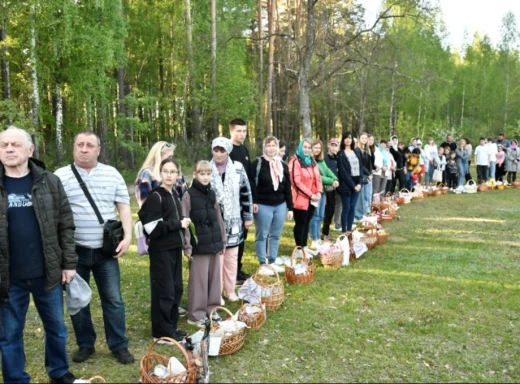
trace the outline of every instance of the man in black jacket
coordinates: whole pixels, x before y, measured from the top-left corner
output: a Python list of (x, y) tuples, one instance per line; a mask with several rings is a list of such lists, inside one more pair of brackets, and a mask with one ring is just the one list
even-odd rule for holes
[(70, 282), (75, 274), (77, 259), (75, 251), (73, 215), (63, 187), (58, 177), (47, 171), (43, 163), (31, 158), (34, 148), (30, 135), (24, 130), (11, 126), (0, 134), (0, 160), (3, 165), (0, 169), (0, 297), (1, 324), (0, 350), (2, 357), (3, 382), (30, 382), (30, 376), (25, 370), (25, 357), (23, 339), (25, 320), (31, 293), (45, 330), (45, 361), (47, 373), (53, 383), (71, 383), (76, 379), (70, 371), (66, 352), (67, 330), (64, 322), (62, 285)]
[[(230, 138), (233, 145), (233, 148), (229, 156), (232, 160), (240, 162), (243, 166), (247, 174), (251, 188), (254, 188), (254, 181), (252, 178), (250, 155), (248, 149), (244, 145), (247, 134), (247, 128), (246, 123), (243, 119), (237, 118), (230, 121), (229, 125), (230, 133)], [(241, 284), (251, 276), (241, 270), (243, 265), (242, 261), (246, 239), (247, 239), (249, 225), (244, 228), (244, 241), (239, 245), (238, 254), (237, 277), (237, 284)], [(248, 197), (241, 197), (246, 199)]]

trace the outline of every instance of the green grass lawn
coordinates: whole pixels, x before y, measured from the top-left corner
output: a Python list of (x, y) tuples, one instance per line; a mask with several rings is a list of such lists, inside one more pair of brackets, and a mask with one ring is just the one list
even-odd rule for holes
[[(519, 382), (520, 274), (519, 204), (520, 190), (508, 190), (466, 195), (453, 195), (430, 198), (400, 208), (401, 220), (386, 224), (391, 236), (386, 244), (366, 253), (361, 259), (340, 270), (317, 269), (315, 282), (308, 286), (286, 286), (286, 300), (280, 310), (268, 313), (268, 319), (261, 330), (249, 333), (243, 349), (233, 355), (209, 360), (214, 382)], [(148, 258), (137, 255), (134, 245), (130, 253), (121, 260), (123, 296), (126, 304), (127, 328), (131, 351), (140, 359), (151, 344), (149, 309)], [(71, 363), (71, 370), (78, 376), (102, 375), (110, 382), (138, 382), (140, 365), (121, 366), (111, 357), (104, 339), (102, 317), (97, 292), (94, 288), (93, 314), (98, 336), (97, 353), (84, 364)], [(47, 381), (44, 365), (42, 325), (32, 304), (27, 317), (25, 337), (28, 371), (36, 382)], [(245, 271), (252, 272), (258, 267), (254, 250), (254, 236), (249, 235)], [(285, 227), (280, 255), (289, 255), (292, 250), (292, 223)], [(76, 351), (74, 334), (68, 317), (67, 323), (70, 333), (68, 353)], [(181, 319), (181, 329), (197, 330)], [(160, 353), (169, 354), (167, 347), (161, 347)], [(235, 304), (228, 307), (234, 312), (239, 306)], [(187, 289), (183, 300), (186, 307)]]

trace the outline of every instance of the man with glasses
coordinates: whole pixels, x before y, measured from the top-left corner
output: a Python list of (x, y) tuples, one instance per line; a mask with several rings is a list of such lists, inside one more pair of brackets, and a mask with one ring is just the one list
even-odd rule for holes
[[(83, 131), (76, 135), (73, 148), (74, 165), (104, 221), (116, 219), (116, 207), (124, 232), (124, 237), (117, 247), (115, 256), (106, 255), (102, 252), (103, 236), (103, 225), (99, 222), (94, 209), (73, 172), (71, 165), (58, 169), (55, 173), (61, 180), (71, 205), (76, 228), (74, 236), (78, 258), (77, 272), (89, 284), (91, 270), (95, 279), (101, 302), (107, 344), (114, 357), (122, 364), (133, 363), (135, 359), (128, 350), (128, 339), (125, 334), (125, 309), (120, 290), (120, 273), (118, 259), (126, 253), (131, 241), (132, 219), (129, 196), (125, 181), (121, 175), (115, 168), (98, 162), (100, 151), (100, 139), (93, 131)], [(79, 349), (71, 358), (77, 363), (85, 361), (95, 352), (96, 335), (90, 314), (90, 304), (71, 317)]]

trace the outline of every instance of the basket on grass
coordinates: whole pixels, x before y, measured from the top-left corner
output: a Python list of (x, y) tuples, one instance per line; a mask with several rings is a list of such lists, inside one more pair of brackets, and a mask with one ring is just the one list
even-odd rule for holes
[(515, 181), (512, 183), (512, 187), (515, 188), (519, 188), (520, 186), (520, 181)]
[[(285, 266), (285, 273), (286, 281), (290, 284), (308, 284), (313, 282), (315, 274), (315, 266), (312, 259), (308, 258), (305, 251), (302, 247), (298, 246), (293, 250), (291, 257), (291, 266)], [(305, 267), (305, 272), (300, 274), (296, 274), (296, 269), (298, 266), (297, 259), (296, 255), (297, 251), (301, 251), (302, 257), (302, 262)]]
[(423, 191), (422, 191), (420, 186), (416, 186), (418, 187), (412, 187), (411, 192), (411, 196), (413, 200), (418, 200), (423, 198), (424, 196)]
[[(266, 318), (265, 310), (265, 306), (261, 302), (261, 298), (255, 295), (250, 294), (246, 294), (242, 299), (240, 308), (238, 316), (238, 320), (243, 322), (247, 324), (250, 329), (260, 329), (265, 322)], [(248, 296), (255, 299), (258, 303), (244, 303), (244, 298)], [(248, 309), (253, 310), (253, 313), (248, 313)]]
[(407, 204), (411, 202), (412, 196), (411, 192), (408, 189), (404, 188), (399, 192), (399, 198), (402, 199), (402, 203), (405, 204)]
[[(218, 356), (228, 355), (232, 354), (241, 349), (244, 343), (246, 335), (246, 328), (238, 330), (235, 319), (234, 321), (235, 325), (235, 332), (229, 335), (224, 334), (221, 338), (221, 341)], [(224, 307), (217, 306), (212, 309), (209, 317), (210, 319), (210, 344), (211, 342), (211, 333), (213, 333), (217, 330), (219, 326), (218, 322), (213, 322), (212, 317), (213, 317), (213, 313), (221, 309), (228, 313), (233, 320), (233, 316), (229, 310)]]
[(438, 188), (441, 192), (443, 195), (447, 195), (449, 191), (449, 189), (445, 184), (441, 183), (438, 186)]
[(484, 182), (482, 183), (477, 186), (477, 190), (480, 192), (487, 192), (489, 190), (489, 186)]
[(377, 245), (378, 242), (377, 229), (372, 223), (365, 221), (364, 221), (361, 226), (357, 230), (363, 233), (363, 237), (359, 238), (361, 242), (365, 243), (365, 244), (369, 250), (374, 249)]
[(388, 200), (380, 204), (380, 208), (384, 211), (383, 212), (386, 210), (388, 211), (388, 215), (392, 216), (392, 218), (395, 218), (397, 215), (397, 210), (394, 202)]
[(259, 273), (259, 269), (253, 276), (253, 278), (256, 283), (261, 286), (262, 290), (261, 300), (262, 304), (264, 304), (267, 311), (275, 311), (280, 307), (284, 300), (285, 293), (284, 292), (284, 284), (280, 279), (277, 271), (270, 265), (267, 264), (262, 267), (267, 267), (271, 268), (274, 272), (273, 276), (264, 275)]
[(393, 219), (394, 217), (391, 213), (390, 215), (390, 211), (387, 207), (386, 209), (383, 209), (381, 213), (381, 222), (391, 222)]
[(105, 379), (101, 376), (94, 376), (86, 380), (87, 383), (96, 383), (94, 382), (103, 383), (107, 383), (106, 379)]
[(325, 269), (334, 269), (341, 268), (343, 260), (343, 250), (338, 246), (332, 246), (325, 252), (320, 253), (320, 261)]
[[(146, 355), (140, 360), (140, 381), (143, 383), (196, 383), (196, 366), (193, 360), (181, 344), (170, 338), (164, 337), (156, 340), (151, 344)], [(153, 352), (154, 348), (161, 340), (172, 343), (175, 347), (181, 351), (184, 358), (186, 371), (176, 375), (169, 374), (167, 377), (158, 377), (152, 374), (156, 365), (161, 364), (166, 367), (167, 367), (171, 358)]]
[(389, 235), (389, 233), (382, 229), (377, 231), (377, 244), (380, 245), (384, 244), (388, 239)]
[(477, 187), (478, 189), (476, 182), (473, 180), (471, 179), (467, 181), (467, 182), (464, 186), (464, 192), (469, 193), (477, 193)]

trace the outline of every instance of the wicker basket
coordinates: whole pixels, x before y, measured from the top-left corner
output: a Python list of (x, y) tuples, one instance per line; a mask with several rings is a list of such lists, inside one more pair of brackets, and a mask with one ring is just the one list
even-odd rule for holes
[[(180, 343), (170, 338), (164, 337), (154, 341), (150, 346), (146, 355), (140, 360), (140, 372), (141, 376), (140, 378), (142, 383), (196, 383), (196, 367), (194, 362), (188, 353)], [(152, 375), (154, 369), (156, 365), (161, 364), (167, 367), (170, 359), (170, 358), (153, 352), (154, 347), (162, 340), (170, 342), (182, 352), (185, 362), (186, 371), (178, 375), (170, 375), (166, 378), (162, 378)]]
[(343, 260), (343, 251), (339, 247), (338, 250), (334, 250), (327, 253), (320, 253), (320, 261), (322, 264), (324, 268), (330, 269), (334, 269), (341, 268)]
[[(99, 382), (100, 383), (107, 383), (106, 379), (105, 379), (101, 376), (94, 376), (86, 380), (89, 383)], [(97, 381), (94, 381), (95, 380)]]
[[(256, 330), (261, 328), (265, 322), (266, 318), (265, 309), (265, 305), (261, 304), (261, 298), (255, 295), (250, 294), (246, 294), (242, 300), (241, 307), (239, 311), (238, 320), (243, 322), (247, 324), (250, 329)], [(255, 304), (249, 303), (244, 304), (244, 298), (249, 296), (256, 299), (259, 304)], [(250, 307), (253, 308), (258, 308), (262, 311), (254, 314), (247, 314), (246, 310)]]
[(512, 187), (515, 188), (519, 188), (520, 186), (520, 181), (515, 181), (512, 183)]
[[(228, 355), (232, 354), (241, 349), (244, 343), (246, 335), (246, 328), (244, 328), (239, 331), (235, 332), (235, 334), (228, 336), (222, 336), (218, 356)], [(217, 306), (212, 309), (210, 316), (210, 344), (211, 342), (211, 332), (215, 331), (218, 324), (214, 324), (212, 319), (213, 313), (221, 309), (228, 313), (232, 319), (233, 315), (229, 310), (224, 307)], [(236, 321), (235, 324), (236, 327)]]
[[(366, 243), (365, 244), (369, 250), (374, 249), (377, 245), (378, 241), (377, 230), (375, 226), (371, 223), (366, 221), (364, 221), (361, 226), (358, 230), (362, 232), (363, 232), (364, 236), (359, 240), (364, 243)], [(369, 231), (373, 231), (370, 234)]]
[(262, 304), (264, 304), (267, 311), (275, 311), (280, 307), (284, 300), (285, 293), (284, 292), (284, 285), (282, 281), (281, 281), (277, 272), (272, 266), (266, 264), (266, 266), (270, 268), (274, 271), (275, 275), (273, 276), (262, 275), (258, 273), (258, 271), (254, 274), (253, 278), (256, 283), (261, 286), (263, 292), (268, 291), (270, 295), (262, 295), (261, 300)]
[(477, 190), (480, 192), (486, 192), (489, 190), (489, 186), (486, 183), (482, 183), (478, 185)]
[[(314, 281), (315, 271), (315, 266), (311, 259), (308, 258), (305, 251), (302, 247), (298, 246), (293, 251), (291, 258), (291, 267), (285, 266), (285, 275), (286, 281), (290, 284), (309, 284)], [(307, 270), (305, 273), (297, 275), (295, 273), (294, 267), (296, 264), (296, 251), (301, 250), (303, 257), (303, 263), (307, 266)]]
[(377, 237), (377, 244), (380, 245), (384, 244), (388, 239), (389, 235), (389, 233), (388, 232), (380, 233), (378, 230)]
[(413, 200), (418, 200), (423, 198), (424, 196), (424, 194), (420, 187), (412, 187), (411, 193), (412, 199)]

